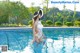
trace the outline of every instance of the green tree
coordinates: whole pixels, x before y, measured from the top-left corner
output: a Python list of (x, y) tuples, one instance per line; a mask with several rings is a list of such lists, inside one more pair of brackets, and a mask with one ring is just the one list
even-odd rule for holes
[[(76, 12), (76, 4), (74, 4), (74, 9), (73, 20), (73, 24), (75, 22)], [(74, 25), (75, 27), (75, 24)]]
[(45, 3), (47, 8), (46, 9), (46, 13), (48, 10), (49, 0), (44, 0), (44, 4)]
[(64, 21), (66, 16), (65, 15), (65, 9), (66, 7), (64, 3), (63, 8), (63, 17), (62, 15), (63, 20), (63, 24), (64, 26)]

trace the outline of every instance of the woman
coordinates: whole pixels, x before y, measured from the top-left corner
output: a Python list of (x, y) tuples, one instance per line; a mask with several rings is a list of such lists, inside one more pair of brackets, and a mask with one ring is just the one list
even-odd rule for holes
[(40, 11), (34, 13), (34, 18), (32, 18), (33, 24), (32, 29), (33, 27), (33, 35), (34, 39), (33, 37), (33, 42), (37, 42), (38, 43), (42, 42), (42, 40), (44, 37), (42, 30), (43, 26), (40, 20), (43, 14), (42, 10), (38, 10)]

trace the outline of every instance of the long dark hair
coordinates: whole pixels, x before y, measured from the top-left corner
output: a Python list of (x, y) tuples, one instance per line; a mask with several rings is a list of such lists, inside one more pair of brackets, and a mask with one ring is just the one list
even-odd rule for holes
[[(34, 21), (36, 21), (39, 15), (42, 16), (43, 14), (42, 10), (38, 10), (40, 11), (34, 13)], [(39, 19), (40, 21), (40, 18)]]
[(36, 21), (39, 15), (38, 11), (37, 13), (36, 11), (34, 14), (33, 20), (34, 18), (34, 21)]

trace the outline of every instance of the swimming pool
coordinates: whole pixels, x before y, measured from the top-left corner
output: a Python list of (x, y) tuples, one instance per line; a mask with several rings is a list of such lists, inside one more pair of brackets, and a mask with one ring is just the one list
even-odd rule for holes
[[(47, 38), (46, 43), (46, 47), (44, 43), (44, 46), (41, 42), (37, 47), (36, 44), (32, 45), (30, 43), (32, 39), (32, 29), (30, 28), (20, 28), (18, 29), (0, 29), (0, 45), (8, 45), (9, 48), (7, 49), (10, 51), (20, 51), (18, 52), (13, 52), (16, 53), (27, 53), (25, 52), (32, 53), (80, 53), (80, 28), (43, 28), (43, 31), (45, 35)], [(55, 41), (53, 43), (49, 41)]]

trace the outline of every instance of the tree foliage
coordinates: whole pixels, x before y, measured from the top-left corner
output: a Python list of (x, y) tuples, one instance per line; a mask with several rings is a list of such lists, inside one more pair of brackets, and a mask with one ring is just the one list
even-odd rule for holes
[[(20, 25), (18, 24), (27, 25), (31, 23), (30, 19), (31, 20), (32, 20), (34, 12), (38, 11), (40, 8), (41, 7), (36, 7), (30, 6), (32, 7), (26, 7), (20, 2), (12, 2), (8, 1), (10, 2), (2, 1), (4, 2), (0, 2), (0, 25), (4, 24), (8, 24), (6, 25), (11, 24), (15, 24)], [(63, 10), (59, 10), (59, 9), (54, 7), (52, 8), (48, 8), (48, 0), (46, 0), (47, 2), (46, 1), (47, 6), (44, 6), (43, 12), (44, 14), (43, 18), (44, 17), (42, 21), (43, 25), (47, 26), (44, 24), (48, 24), (49, 27), (52, 23), (53, 25), (51, 26), (60, 26), (58, 25), (62, 26), (62, 23), (64, 25), (71, 25), (71, 23), (75, 25), (73, 26), (80, 26), (80, 12), (74, 11), (72, 11), (68, 9)], [(47, 11), (45, 10), (48, 9)], [(63, 8), (65, 8), (64, 6)], [(64, 21), (64, 24), (63, 23)]]

